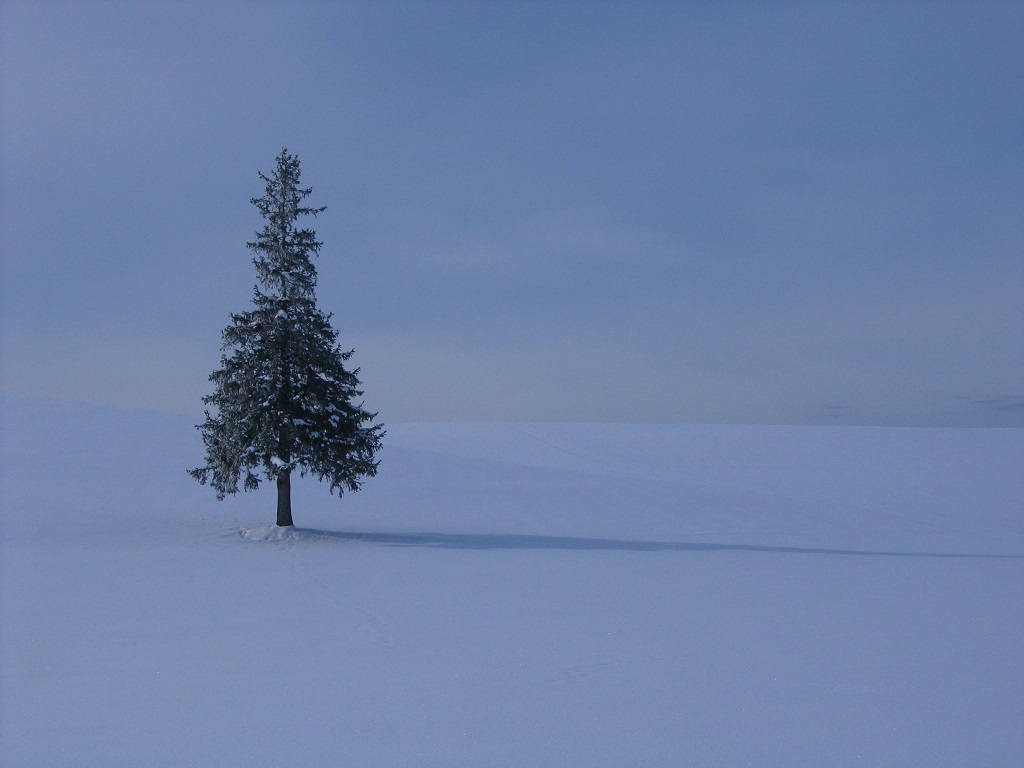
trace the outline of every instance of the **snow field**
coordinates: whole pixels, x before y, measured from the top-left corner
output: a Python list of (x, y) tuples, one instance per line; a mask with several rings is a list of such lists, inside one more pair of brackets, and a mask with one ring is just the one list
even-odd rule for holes
[(505, 765), (1012, 766), (1024, 752), (1024, 620), (1020, 609), (1024, 592), (1024, 431), (515, 424), (389, 425), (381, 475), (341, 502), (314, 483), (295, 482), (296, 530), (274, 528), (272, 488), (218, 502), (184, 473), (201, 459), (199, 437), (187, 418), (66, 404), (4, 400), (0, 551), (0, 765)]

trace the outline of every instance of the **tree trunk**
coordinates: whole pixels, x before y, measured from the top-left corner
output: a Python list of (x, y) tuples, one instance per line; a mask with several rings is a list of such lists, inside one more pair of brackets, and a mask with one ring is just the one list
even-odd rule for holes
[(277, 506), (277, 525), (283, 527), (293, 526), (291, 510), (290, 483), (290, 472), (286, 471), (278, 475), (276, 480), (278, 493)]

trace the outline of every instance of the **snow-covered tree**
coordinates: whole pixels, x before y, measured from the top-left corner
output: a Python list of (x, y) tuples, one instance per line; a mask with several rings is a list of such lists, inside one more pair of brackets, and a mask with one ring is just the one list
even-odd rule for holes
[(216, 410), (199, 426), (206, 449), (206, 465), (189, 471), (201, 484), (211, 484), (220, 499), (239, 490), (239, 482), (246, 491), (257, 489), (262, 477), (277, 482), (277, 526), (292, 526), (290, 478), (294, 470), (304, 476), (308, 472), (330, 482), (331, 492), (358, 491), (363, 476), (375, 476), (379, 463), (374, 457), (384, 433), (381, 425), (372, 423), (377, 414), (364, 411), (357, 369), (349, 370), (344, 365), (354, 352), (341, 350), (329, 315), (317, 308), (315, 292), (317, 274), (310, 258), (322, 248), (312, 229), (298, 227), (299, 218), (326, 210), (301, 205), (312, 189), (299, 187), (300, 167), (298, 158), (284, 150), (277, 156), (275, 172), (269, 177), (259, 173), (266, 184), (264, 196), (251, 200), (267, 222), (247, 247), (254, 252), (253, 262), (258, 278), (251, 311), (231, 315), (231, 324), (224, 330), (221, 367), (209, 376), (215, 390), (202, 401)]

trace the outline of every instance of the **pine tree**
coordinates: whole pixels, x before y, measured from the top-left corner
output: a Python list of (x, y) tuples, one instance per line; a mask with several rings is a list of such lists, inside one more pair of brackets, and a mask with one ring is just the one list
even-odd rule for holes
[(215, 390), (202, 401), (217, 410), (213, 416), (208, 409), (199, 427), (206, 450), (206, 465), (189, 471), (201, 484), (211, 484), (220, 499), (239, 490), (239, 480), (246, 491), (255, 490), (263, 478), (277, 482), (277, 526), (292, 526), (290, 489), (292, 471), (308, 472), (330, 482), (330, 492), (359, 491), (362, 476), (375, 476), (379, 463), (374, 457), (384, 433), (381, 425), (372, 423), (377, 414), (363, 410), (358, 370), (344, 367), (354, 351), (342, 351), (328, 315), (317, 308), (315, 293), (317, 274), (310, 258), (322, 248), (313, 230), (296, 225), (301, 216), (320, 214), (325, 208), (303, 207), (302, 202), (313, 190), (299, 187), (300, 167), (298, 158), (282, 149), (272, 176), (259, 175), (266, 184), (264, 196), (250, 200), (267, 222), (249, 244), (258, 278), (251, 311), (235, 314), (223, 332), (221, 367), (209, 376)]

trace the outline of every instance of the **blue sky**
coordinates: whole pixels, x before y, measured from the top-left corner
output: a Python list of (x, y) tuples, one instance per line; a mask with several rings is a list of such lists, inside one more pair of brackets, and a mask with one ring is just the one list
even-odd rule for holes
[(2, 253), (0, 392), (200, 414), (229, 312), (246, 309), (255, 277), (245, 245), (261, 222), (250, 202), (282, 146), (298, 154), (320, 215), (319, 298), (361, 367), (367, 405), (387, 421), (516, 420), (1024, 426), (1024, 3), (615, 3), (583, 2), (0, 3), (0, 242)]

